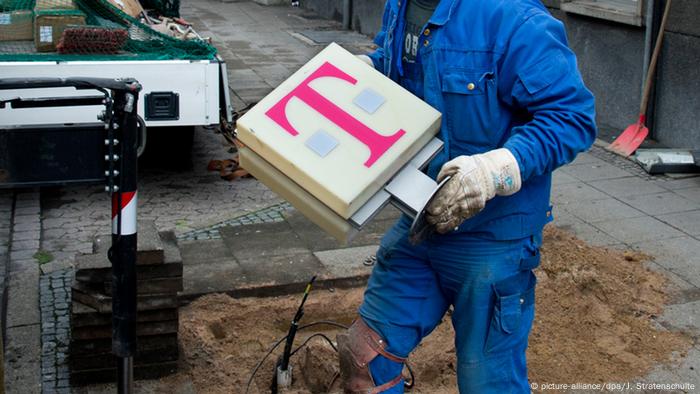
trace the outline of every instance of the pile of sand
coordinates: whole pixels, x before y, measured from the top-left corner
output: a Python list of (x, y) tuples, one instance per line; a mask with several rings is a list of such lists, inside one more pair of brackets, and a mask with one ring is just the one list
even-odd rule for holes
[[(530, 339), (529, 364), (531, 382), (599, 382), (622, 381), (643, 376), (655, 364), (669, 362), (673, 353), (682, 354), (691, 343), (684, 334), (665, 331), (653, 322), (668, 300), (668, 284), (664, 277), (643, 267), (644, 255), (592, 247), (556, 228), (550, 226), (545, 233), (541, 267), (537, 270), (538, 282), (536, 319)], [(225, 295), (210, 295), (197, 300), (181, 310), (182, 368), (178, 374), (163, 380), (176, 385), (179, 379), (191, 379), (197, 392), (218, 393), (242, 393), (253, 368), (276, 340), (284, 336), (300, 300), (299, 296), (258, 299), (234, 299)], [(415, 393), (456, 392), (456, 362), (452, 327), (448, 318), (409, 357), (416, 375)], [(308, 392), (331, 382), (337, 363), (334, 351), (320, 338), (315, 338), (311, 351), (301, 350), (293, 359), (295, 370), (295, 392)], [(303, 321), (331, 320), (346, 324), (352, 322), (362, 298), (362, 289), (331, 291), (317, 288), (310, 296)], [(274, 363), (281, 350), (281, 345), (259, 370), (251, 389), (252, 393), (269, 392)], [(334, 339), (339, 329), (327, 326), (319, 326), (299, 333), (296, 346), (314, 332), (322, 332)]]

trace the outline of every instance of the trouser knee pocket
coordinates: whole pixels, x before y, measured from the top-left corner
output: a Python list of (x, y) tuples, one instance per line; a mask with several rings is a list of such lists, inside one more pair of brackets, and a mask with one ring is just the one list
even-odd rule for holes
[(496, 353), (509, 350), (526, 342), (534, 316), (534, 294), (536, 279), (532, 271), (527, 270), (494, 283), (492, 287), (494, 298), (494, 304), (484, 349), (485, 353)]

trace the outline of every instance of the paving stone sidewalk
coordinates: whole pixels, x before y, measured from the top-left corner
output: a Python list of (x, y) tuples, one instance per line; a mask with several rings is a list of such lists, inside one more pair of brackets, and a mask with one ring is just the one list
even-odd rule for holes
[(582, 239), (594, 245), (623, 249), (637, 249), (653, 257), (650, 267), (667, 275), (678, 289), (671, 304), (657, 320), (661, 329), (683, 330), (693, 336), (694, 344), (687, 356), (677, 364), (658, 366), (644, 379), (648, 382), (665, 383), (694, 383), (700, 391), (700, 177), (649, 176), (635, 164), (612, 154), (595, 145), (589, 152), (580, 154), (573, 163), (554, 172), (552, 198), (554, 206), (554, 224), (572, 232)]
[(266, 7), (251, 1), (222, 2), (217, 0), (202, 0), (195, 2), (182, 3), (182, 14), (196, 26), (200, 35), (211, 37), (220, 54), (226, 60), (230, 85), (234, 91), (234, 108), (241, 109), (247, 105), (258, 101), (326, 46), (334, 41), (342, 44), (345, 48), (354, 53), (365, 53), (373, 47), (370, 38), (351, 31), (343, 31), (338, 22), (321, 19), (313, 12), (287, 6), (275, 7)]
[[(14, 193), (10, 191), (0, 191), (0, 305), (5, 305), (6, 281), (8, 273), (9, 263), (10, 241), (11, 231), (12, 215), (14, 200)], [(4, 317), (0, 315), (0, 327), (5, 327)]]
[[(209, 292), (226, 292), (239, 296), (294, 291), (313, 274), (319, 274), (327, 287), (357, 284), (369, 271), (379, 238), (398, 213), (387, 209), (349, 248), (341, 248), (257, 181), (250, 179), (229, 183), (205, 171), (207, 161), (229, 157), (221, 137), (211, 132), (198, 132), (195, 137), (194, 168), (188, 171), (148, 170), (143, 173), (140, 194), (140, 217), (156, 221), (159, 230), (175, 230), (185, 265), (185, 300)], [(645, 380), (659, 382), (700, 382), (700, 287), (700, 178), (678, 179), (648, 176), (635, 165), (597, 147), (579, 156), (575, 162), (555, 172), (552, 194), (555, 222), (592, 244), (618, 248), (637, 248), (655, 257), (652, 267), (669, 275), (681, 290), (659, 321), (661, 328), (686, 330), (696, 337), (696, 345), (680, 364), (657, 368)], [(93, 236), (109, 232), (109, 200), (99, 187), (70, 187), (42, 191), (40, 201), (36, 192), (0, 193), (0, 275), (5, 272), (9, 284), (8, 307), (26, 309), (8, 316), (6, 352), (7, 378), (13, 379), (15, 392), (65, 391), (63, 345), (66, 340), (60, 304), (69, 302), (70, 263), (76, 253), (90, 252)], [(182, 14), (205, 36), (211, 36), (227, 62), (236, 109), (255, 102), (326, 45), (329, 40), (341, 41), (358, 54), (371, 47), (370, 39), (340, 30), (337, 23), (319, 19), (308, 11), (287, 7), (264, 7), (252, 2), (222, 2), (215, 0), (183, 3)], [(39, 250), (53, 256), (53, 261), (39, 266), (36, 256)]]
[(41, 387), (40, 363), (41, 359), (41, 333), (39, 305), (39, 283), (40, 271), (37, 259), (41, 260), (43, 251), (40, 250), (41, 225), (39, 191), (21, 191), (14, 194), (14, 205), (10, 222), (9, 250), (9, 265), (6, 269), (7, 279), (6, 303), (4, 356), (5, 366), (5, 393), (38, 393)]
[[(362, 285), (370, 273), (380, 238), (399, 216), (399, 210), (388, 206), (361, 232), (357, 235), (350, 245), (340, 246), (337, 241), (310, 222), (294, 209), (287, 205), (285, 210), (280, 213), (278, 206), (242, 217), (241, 222), (215, 228), (221, 236), (197, 240), (182, 240), (178, 242), (183, 259), (184, 283), (183, 299), (188, 300), (207, 293), (224, 292), (237, 297), (248, 296), (268, 296), (301, 291), (312, 276), (317, 275), (317, 287), (344, 287)], [(281, 217), (269, 219), (271, 213)]]

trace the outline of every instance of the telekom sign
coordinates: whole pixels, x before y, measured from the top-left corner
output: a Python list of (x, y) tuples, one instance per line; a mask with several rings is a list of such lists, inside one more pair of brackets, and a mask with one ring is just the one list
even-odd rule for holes
[(333, 43), (321, 51), (236, 121), (237, 137), (248, 147), (241, 152), (241, 163), (246, 163), (254, 175), (272, 182), (297, 186), (344, 219), (350, 218), (428, 143), (440, 130), (441, 114), (429, 105), (337, 44)]
[(343, 80), (353, 85), (357, 83), (356, 79), (326, 61), (315, 71), (300, 84), (264, 113), (286, 131), (294, 137), (300, 133), (292, 126), (286, 114), (286, 108), (289, 101), (295, 97), (299, 99), (369, 148), (370, 152), (369, 158), (365, 161), (364, 166), (369, 168), (391, 148), (406, 132), (401, 128), (392, 135), (386, 136), (378, 133), (355, 118), (309, 86), (312, 81), (325, 77), (331, 77)]

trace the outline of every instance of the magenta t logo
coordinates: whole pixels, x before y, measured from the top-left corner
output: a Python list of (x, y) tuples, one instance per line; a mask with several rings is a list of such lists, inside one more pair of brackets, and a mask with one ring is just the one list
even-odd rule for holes
[(370, 156), (364, 163), (365, 167), (370, 167), (399, 139), (404, 135), (405, 131), (401, 129), (389, 136), (381, 135), (352, 116), (310, 87), (309, 84), (316, 79), (324, 77), (332, 77), (347, 81), (355, 86), (357, 80), (326, 61), (297, 87), (267, 111), (266, 115), (286, 130), (290, 135), (295, 136), (300, 133), (290, 124), (285, 112), (287, 104), (294, 96), (298, 98), (368, 147), (370, 151)]

